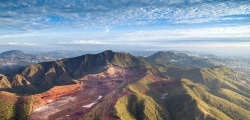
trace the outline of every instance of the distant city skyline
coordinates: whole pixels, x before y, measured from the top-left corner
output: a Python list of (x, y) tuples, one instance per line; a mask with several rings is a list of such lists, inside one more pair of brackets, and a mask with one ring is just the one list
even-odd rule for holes
[(148, 50), (146, 51), (171, 50), (207, 52), (224, 54), (246, 54), (250, 49), (250, 0), (208, 0), (143, 0), (124, 0), (120, 1), (116, 0), (100, 0), (96, 1), (86, 0), (69, 0), (65, 1), (57, 0), (19, 0), (18, 2), (13, 0), (0, 0), (0, 52), (11, 50), (15, 50), (30, 51), (34, 50), (41, 51), (66, 50), (81, 50), (85, 51), (102, 50), (123, 50), (127, 51), (132, 50), (139, 51)]

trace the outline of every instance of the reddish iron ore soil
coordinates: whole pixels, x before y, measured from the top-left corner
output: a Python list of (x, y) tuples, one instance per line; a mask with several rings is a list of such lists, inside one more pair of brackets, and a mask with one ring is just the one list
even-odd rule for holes
[[(110, 68), (106, 71), (101, 73), (95, 74), (90, 74), (78, 80), (78, 84), (63, 86), (58, 86), (53, 88), (45, 93), (39, 94), (33, 96), (35, 103), (32, 107), (32, 111), (29, 120), (51, 120), (60, 119), (73, 120), (77, 120), (81, 118), (93, 108), (98, 104), (100, 96), (102, 97), (106, 97), (108, 93), (115, 92), (117, 91), (117, 87), (121, 85), (125, 81), (133, 82), (138, 79), (138, 73), (136, 76), (134, 73), (135, 71), (110, 64), (106, 67)], [(127, 90), (122, 94), (112, 98), (106, 106), (108, 111), (107, 110), (106, 115), (114, 105), (120, 96), (132, 92)], [(113, 116), (104, 115), (103, 117), (106, 119), (111, 118), (116, 118)], [(89, 107), (84, 107), (87, 105), (92, 104), (93, 102), (93, 106)], [(67, 111), (69, 108), (73, 110), (72, 112)]]
[(47, 104), (57, 100), (57, 98), (64, 96), (66, 96), (77, 92), (78, 91), (82, 90), (80, 88), (84, 85), (78, 84), (73, 84), (75, 85), (59, 86), (55, 87), (50, 90), (46, 92), (41, 94), (33, 95), (33, 96), (35, 103), (34, 105), (33, 103), (32, 110), (33, 110), (39, 107)]
[[(179, 82), (180, 80), (169, 81), (165, 79), (160, 78), (149, 75), (146, 76), (146, 69), (127, 69), (110, 64), (106, 67), (109, 67), (107, 71), (96, 74), (90, 74), (82, 78), (78, 79), (78, 84), (63, 86), (57, 86), (46, 92), (41, 94), (33, 95), (34, 100), (35, 102), (32, 107), (32, 111), (29, 119), (32, 120), (77, 120), (81, 119), (83, 120), (91, 114), (92, 114), (95, 107), (99, 109), (98, 104), (100, 105), (104, 99), (108, 97), (108, 95), (112, 94), (112, 97), (103, 105), (103, 109), (108, 110), (103, 113), (93, 113), (92, 120), (96, 116), (100, 116), (103, 120), (116, 119), (120, 118), (112, 115), (111, 112), (115, 104), (118, 99), (125, 95), (136, 94), (127, 87), (122, 93), (117, 93), (119, 86), (124, 85), (126, 81), (129, 85), (144, 77), (146, 77), (153, 81), (156, 86), (156, 91), (161, 88), (166, 87), (176, 82)], [(162, 99), (165, 99), (168, 93), (162, 93)], [(145, 91), (144, 94), (146, 94), (151, 91)], [(69, 108), (74, 111), (69, 112), (68, 110)]]

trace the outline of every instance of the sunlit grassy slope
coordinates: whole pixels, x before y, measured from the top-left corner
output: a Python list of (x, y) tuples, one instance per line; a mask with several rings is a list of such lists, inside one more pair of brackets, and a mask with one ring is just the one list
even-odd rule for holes
[(168, 111), (162, 106), (161, 106), (158, 104), (151, 98), (147, 96), (145, 96), (141, 94), (135, 94), (137, 95), (132, 94), (130, 95), (128, 95), (124, 96), (118, 100), (115, 106), (115, 107), (117, 111), (117, 115), (121, 118), (127, 120), (143, 120), (141, 119), (150, 120), (166, 120), (170, 119), (169, 116)]
[(0, 94), (0, 119), (3, 120), (27, 120), (30, 112), (30, 106), (32, 103), (32, 96), (20, 96), (12, 93), (1, 91)]
[[(250, 119), (250, 98), (249, 94), (250, 86), (231, 79), (229, 76), (234, 74), (234, 71), (226, 67), (222, 67), (204, 68), (200, 68), (185, 70), (180, 69), (176, 68), (167, 68), (161, 67), (153, 68), (149, 69), (146, 76), (140, 80), (134, 83), (129, 85), (129, 89), (133, 91), (134, 94), (125, 96), (119, 99), (116, 105), (117, 115), (124, 118), (129, 119), (156, 119), (154, 117), (155, 115), (159, 117), (158, 119), (190, 120), (214, 119), (231, 120), (229, 119), (242, 120), (246, 120)], [(165, 78), (164, 80), (155, 80), (158, 78), (149, 77), (153, 75), (158, 77)], [(161, 99), (161, 94), (168, 93), (165, 99)], [(147, 111), (141, 110), (145, 108), (152, 108)], [(144, 114), (149, 114), (150, 118), (149, 118)], [(146, 104), (145, 100), (151, 101)], [(140, 106), (140, 109), (134, 106)], [(139, 111), (137, 115), (135, 111)], [(170, 85), (166, 83), (171, 83)], [(144, 104), (141, 106), (139, 105)]]
[(0, 89), (7, 88), (11, 88), (11, 85), (6, 76), (5, 76), (1, 74), (0, 75)]

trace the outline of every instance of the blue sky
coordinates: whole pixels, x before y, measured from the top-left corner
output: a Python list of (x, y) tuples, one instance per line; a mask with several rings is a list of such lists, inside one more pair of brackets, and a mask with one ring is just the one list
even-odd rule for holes
[(0, 52), (6, 50), (12, 49), (31, 50), (41, 50), (45, 51), (54, 50), (103, 50), (107, 49), (118, 50), (186, 50), (197, 51), (220, 52), (246, 52), (250, 50), (250, 0), (156, 0), (66, 0), (0, 0)]

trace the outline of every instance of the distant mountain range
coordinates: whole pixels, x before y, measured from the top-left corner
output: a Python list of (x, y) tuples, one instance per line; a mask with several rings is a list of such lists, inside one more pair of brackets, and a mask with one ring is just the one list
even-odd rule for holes
[[(19, 50), (10, 50), (12, 51), (7, 51), (0, 54), (0, 73), (4, 74), (16, 69), (26, 66), (42, 62), (45, 62), (58, 60), (68, 58), (80, 56), (84, 54), (96, 54), (100, 52), (101, 51), (68, 51), (60, 50), (48, 52), (36, 52), (32, 52), (33, 54), (27, 54)], [(154, 51), (129, 51), (130, 54), (137, 56), (150, 56), (155, 53), (157, 53)], [(174, 51), (177, 52), (179, 51)], [(37, 53), (35, 54), (33, 53)]]
[(58, 59), (61, 59), (73, 57), (80, 56), (86, 54), (96, 54), (101, 52), (103, 51), (70, 51), (59, 50), (55, 51), (47, 52), (42, 52), (38, 54), (48, 56)]
[(10, 50), (12, 51), (7, 51), (0, 54), (0, 56), (15, 56), (24, 55), (26, 54), (19, 50)]
[(167, 66), (173, 66), (183, 68), (194, 68), (198, 67), (203, 68), (207, 68), (214, 67), (215, 65), (208, 62), (206, 62), (208, 61), (203, 59), (205, 58), (200, 58), (196, 56), (190, 55), (186, 53), (176, 53), (178, 54), (168, 51), (169, 52), (164, 52), (160, 51), (148, 57), (145, 57), (145, 60), (160, 64)]
[(0, 54), (0, 73), (6, 73), (14, 69), (17, 69), (25, 66), (34, 64), (47, 61), (53, 61), (58, 60), (54, 58), (49, 56), (41, 55), (36, 55), (26, 54), (21, 51), (17, 50), (13, 50), (11, 51), (7, 51)]

